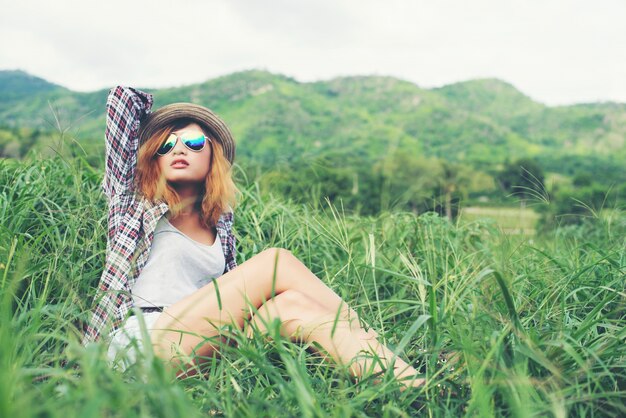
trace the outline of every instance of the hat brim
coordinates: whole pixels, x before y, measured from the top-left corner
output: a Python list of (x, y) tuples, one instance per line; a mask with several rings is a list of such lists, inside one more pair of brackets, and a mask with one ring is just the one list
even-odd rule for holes
[(148, 113), (140, 120), (139, 137), (140, 144), (143, 144), (160, 130), (172, 124), (177, 120), (182, 119), (190, 119), (195, 121), (208, 131), (209, 136), (221, 143), (225, 156), (232, 165), (235, 155), (235, 146), (233, 137), (229, 129), (223, 120), (217, 116), (214, 112), (207, 108), (196, 104), (181, 102), (166, 105), (151, 113)]

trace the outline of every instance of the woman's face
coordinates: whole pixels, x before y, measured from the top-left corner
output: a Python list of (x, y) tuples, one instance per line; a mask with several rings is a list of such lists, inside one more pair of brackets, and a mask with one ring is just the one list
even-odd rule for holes
[(172, 132), (179, 137), (171, 151), (165, 155), (158, 155), (156, 160), (162, 174), (169, 183), (173, 184), (188, 185), (192, 183), (199, 183), (203, 184), (209, 172), (210, 167), (211, 147), (207, 142), (200, 152), (193, 151), (186, 147), (180, 138), (183, 135), (191, 135), (196, 136), (205, 134), (200, 126), (194, 122), (182, 128)]

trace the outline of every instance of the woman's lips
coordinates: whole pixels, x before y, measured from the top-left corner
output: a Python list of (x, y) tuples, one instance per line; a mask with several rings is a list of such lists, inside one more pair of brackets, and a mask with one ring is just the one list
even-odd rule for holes
[(175, 168), (183, 168), (188, 166), (189, 165), (186, 161), (182, 160), (176, 160), (172, 162), (171, 166)]

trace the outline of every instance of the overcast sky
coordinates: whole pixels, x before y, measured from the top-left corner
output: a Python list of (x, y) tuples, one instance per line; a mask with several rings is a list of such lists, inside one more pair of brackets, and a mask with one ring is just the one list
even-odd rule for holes
[(0, 0), (0, 69), (20, 69), (76, 91), (91, 91), (121, 84), (143, 87), (171, 87), (200, 82), (236, 71), (257, 68), (287, 75), (302, 81), (311, 81), (347, 75), (389, 75), (408, 80), (427, 88), (475, 78), (496, 77), (509, 82), (533, 99), (550, 105), (609, 100), (626, 103), (626, 0), (429, 0), (265, 0), (53, 0)]

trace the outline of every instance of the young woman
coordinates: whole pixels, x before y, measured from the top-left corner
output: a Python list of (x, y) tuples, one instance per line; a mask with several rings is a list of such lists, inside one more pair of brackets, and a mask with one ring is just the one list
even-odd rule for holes
[[(279, 320), (281, 335), (296, 341), (317, 343), (338, 363), (349, 365), (349, 369), (356, 378), (369, 371), (380, 372), (393, 366), (395, 375), (406, 386), (418, 386), (423, 383), (414, 368), (398, 358), (391, 364), (393, 353), (377, 340), (377, 333), (360, 325), (356, 312), (287, 250), (276, 248), (267, 249), (238, 266), (235, 260), (235, 240), (232, 230), (236, 188), (231, 178), (235, 147), (231, 133), (222, 120), (207, 108), (189, 103), (174, 103), (152, 112), (153, 95), (131, 88), (118, 86), (110, 91), (107, 101), (106, 166), (102, 187), (109, 203), (109, 215), (106, 266), (100, 281), (95, 307), (83, 341), (85, 345), (106, 336), (110, 339), (109, 354), (112, 361), (120, 350), (126, 350), (134, 340), (141, 346), (148, 337), (156, 355), (175, 369), (177, 376), (194, 374), (200, 358), (217, 354), (220, 329), (225, 325), (234, 325), (240, 329), (264, 331), (270, 322)], [(139, 324), (141, 316), (149, 334), (142, 333)]]

